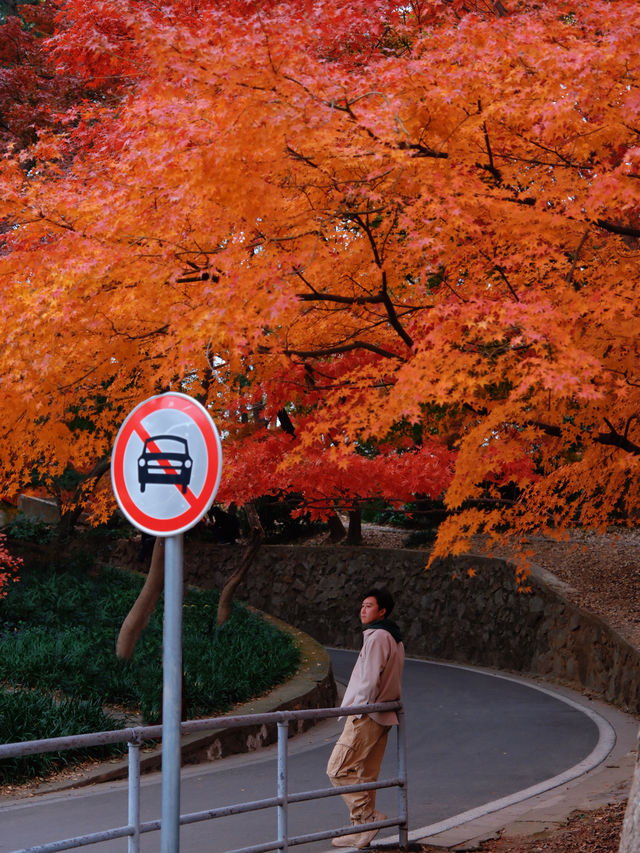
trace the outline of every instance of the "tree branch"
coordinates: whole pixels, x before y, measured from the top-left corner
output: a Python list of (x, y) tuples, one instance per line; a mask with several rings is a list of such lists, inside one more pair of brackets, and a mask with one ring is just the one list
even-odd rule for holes
[(640, 229), (629, 226), (622, 226), (600, 219), (595, 222), (599, 227), (607, 231), (618, 235), (631, 237), (640, 238)]
[(387, 282), (387, 277), (386, 270), (382, 270), (382, 288), (383, 302), (386, 309), (390, 324), (409, 348), (413, 348), (413, 340), (400, 323), (396, 312), (388, 293)]
[(176, 279), (176, 283), (190, 283), (202, 281), (206, 281), (210, 279), (217, 283), (220, 281), (220, 276), (216, 274), (213, 274), (205, 270), (198, 273), (188, 274), (182, 275)]
[(325, 357), (331, 355), (341, 354), (359, 349), (363, 349), (374, 353), (383, 357), (397, 359), (402, 361), (406, 360), (400, 355), (384, 349), (375, 345), (360, 341), (356, 341), (348, 345), (332, 347), (316, 350), (296, 350), (288, 349), (284, 350), (284, 354), (288, 356), (294, 355), (303, 358), (308, 358)]
[[(620, 434), (608, 419), (604, 419), (610, 431), (606, 433), (602, 432), (597, 434), (592, 437), (593, 443), (617, 447), (633, 455), (640, 455), (640, 445), (629, 440), (628, 433), (630, 424), (637, 416), (633, 415), (627, 422), (624, 434)], [(540, 429), (547, 434), (556, 437), (562, 437), (562, 430), (559, 426), (537, 421), (530, 421), (528, 425), (536, 427)]]
[(312, 160), (304, 155), (298, 152), (294, 149), (287, 143), (286, 148), (287, 152), (296, 160), (307, 164), (312, 168), (317, 169), (319, 168), (317, 164)]
[(521, 302), (515, 290), (511, 284), (504, 270), (500, 265), (496, 265), (495, 269), (497, 271), (516, 301), (517, 302)]
[(333, 302), (341, 304), (355, 305), (372, 304), (379, 304), (385, 302), (384, 295), (380, 294), (356, 297), (350, 297), (325, 293), (321, 293), (314, 291), (311, 293), (297, 294), (297, 298), (303, 301), (320, 301)]
[(483, 124), (483, 130), (486, 148), (489, 164), (481, 167), (490, 173), (499, 185), (502, 181), (502, 176), (499, 170), (495, 165), (487, 126), (485, 121)]
[(416, 158), (425, 157), (439, 159), (448, 159), (449, 156), (447, 152), (441, 152), (423, 145), (420, 143), (411, 143), (406, 141), (402, 141), (397, 146), (402, 150), (409, 150), (414, 152), (412, 156)]
[(609, 427), (610, 433), (599, 433), (594, 439), (596, 442), (604, 445), (617, 447), (626, 451), (634, 455), (640, 455), (640, 446), (629, 440), (627, 436), (630, 423), (634, 416), (627, 421), (624, 436), (618, 432), (607, 418), (604, 419), (606, 424)]
[(567, 277), (567, 281), (570, 285), (573, 281), (574, 274), (580, 255), (582, 249), (587, 239), (590, 229), (588, 225), (581, 239), (575, 252), (571, 268), (569, 273)]

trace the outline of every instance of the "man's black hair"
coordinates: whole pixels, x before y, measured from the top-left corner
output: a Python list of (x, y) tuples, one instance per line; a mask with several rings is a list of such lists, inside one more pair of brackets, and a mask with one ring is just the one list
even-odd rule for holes
[(373, 597), (376, 599), (379, 609), (385, 609), (385, 618), (388, 618), (394, 606), (394, 600), (392, 595), (389, 590), (383, 587), (384, 588), (372, 588), (365, 592), (363, 596), (363, 600), (369, 597)]

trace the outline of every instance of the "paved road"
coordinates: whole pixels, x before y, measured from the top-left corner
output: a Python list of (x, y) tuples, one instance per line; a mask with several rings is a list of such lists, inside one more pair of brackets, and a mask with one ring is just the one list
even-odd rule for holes
[[(549, 691), (537, 689), (533, 685), (472, 669), (408, 660), (405, 671), (405, 702), (407, 713), (410, 829), (431, 827), (470, 810), (483, 810), (490, 803), (559, 776), (599, 752), (604, 759), (603, 739), (606, 729), (597, 718)], [(67, 836), (78, 835), (126, 823), (127, 793), (123, 782), (47, 796), (0, 806), (0, 853), (5, 853)], [(275, 749), (271, 749), (185, 770), (182, 785), (182, 811), (192, 812), (275, 795)], [(276, 838), (275, 809), (181, 828), (181, 853), (221, 853)], [(293, 791), (326, 787), (324, 768), (341, 724), (329, 721), (290, 741), (289, 789)], [(290, 834), (303, 834), (346, 824), (346, 811), (339, 797), (291, 806)], [(160, 774), (143, 778), (142, 820), (151, 820), (160, 817)], [(346, 681), (356, 656), (353, 652), (331, 651), (336, 679)], [(85, 847), (93, 853), (125, 853), (126, 841), (118, 840)], [(396, 813), (396, 792), (381, 791), (377, 806), (390, 815)], [(158, 832), (143, 836), (142, 853), (155, 853), (159, 848)], [(394, 749), (388, 747), (382, 774), (394, 776)], [(329, 849), (326, 841), (296, 847), (303, 853), (317, 853)]]

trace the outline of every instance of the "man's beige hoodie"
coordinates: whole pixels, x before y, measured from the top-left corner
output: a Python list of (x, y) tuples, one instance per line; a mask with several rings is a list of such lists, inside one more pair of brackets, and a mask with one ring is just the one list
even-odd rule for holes
[[(397, 642), (391, 634), (383, 628), (364, 629), (363, 645), (351, 675), (341, 706), (352, 706), (398, 700), (401, 696), (401, 681), (405, 654), (403, 642)], [(398, 720), (395, 710), (368, 715), (377, 723), (388, 726), (397, 724)]]

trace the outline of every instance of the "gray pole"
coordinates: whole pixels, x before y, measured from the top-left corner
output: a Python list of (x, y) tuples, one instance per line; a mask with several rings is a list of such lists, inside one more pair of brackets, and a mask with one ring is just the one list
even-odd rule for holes
[(162, 798), (161, 853), (179, 853), (181, 744), (180, 739), (182, 677), (182, 613), (183, 591), (183, 538), (181, 534), (165, 538), (165, 551), (163, 677)]
[(288, 721), (277, 722), (278, 736), (278, 771), (277, 792), (279, 803), (277, 810), (278, 840), (279, 842), (278, 853), (288, 853), (288, 766), (287, 757), (288, 735)]
[(407, 766), (406, 743), (405, 715), (403, 707), (397, 712), (398, 718), (397, 745), (397, 756), (398, 776), (401, 780), (401, 784), (398, 788), (399, 815), (403, 822), (399, 826), (399, 845), (401, 849), (406, 850), (408, 846), (408, 789)]
[(128, 853), (140, 853), (140, 741), (136, 738), (129, 741), (128, 746), (128, 825), (134, 829), (134, 834), (128, 838)]

